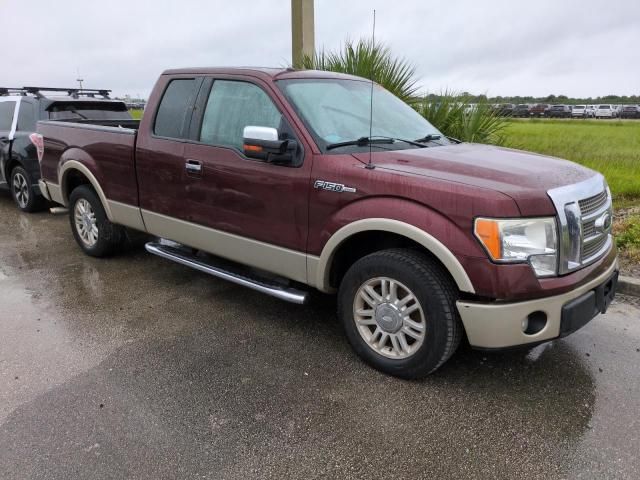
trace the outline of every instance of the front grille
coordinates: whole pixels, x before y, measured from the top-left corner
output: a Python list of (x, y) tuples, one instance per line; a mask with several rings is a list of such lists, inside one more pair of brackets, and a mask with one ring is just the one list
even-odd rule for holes
[(597, 232), (595, 226), (595, 220), (593, 220), (589, 221), (583, 222), (583, 238), (589, 238), (597, 235)]
[(581, 257), (583, 262), (590, 260), (604, 247), (608, 240), (609, 234), (604, 234), (596, 239), (592, 241), (587, 243), (583, 243), (582, 255)]
[(605, 256), (612, 243), (610, 221), (612, 213), (611, 208), (611, 199), (604, 178), (600, 175), (596, 175), (587, 180), (574, 184), (556, 188), (547, 192), (553, 202), (558, 214), (560, 244), (558, 273), (562, 275), (584, 267)]
[(605, 190), (600, 193), (591, 197), (578, 201), (582, 215), (585, 216), (590, 214), (600, 209), (607, 203), (608, 199), (607, 191)]

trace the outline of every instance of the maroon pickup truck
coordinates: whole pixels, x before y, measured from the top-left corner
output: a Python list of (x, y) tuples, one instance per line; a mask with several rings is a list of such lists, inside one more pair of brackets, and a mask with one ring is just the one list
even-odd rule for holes
[(474, 348), (493, 349), (533, 345), (568, 335), (608, 308), (616, 289), (618, 265), (611, 229), (611, 196), (603, 176), (567, 161), (500, 147), (461, 143), (446, 138), (414, 110), (382, 88), (358, 77), (315, 71), (244, 69), (173, 69), (162, 74), (151, 95), (141, 123), (111, 124), (39, 121), (42, 192), (52, 200), (68, 207), (72, 231), (79, 246), (89, 255), (104, 256), (114, 252), (126, 236), (125, 226), (160, 238), (145, 247), (151, 253), (294, 303), (304, 303), (311, 288), (338, 295), (338, 313), (350, 342), (359, 355), (379, 370), (408, 379), (423, 376), (440, 367), (455, 351), (464, 335)]

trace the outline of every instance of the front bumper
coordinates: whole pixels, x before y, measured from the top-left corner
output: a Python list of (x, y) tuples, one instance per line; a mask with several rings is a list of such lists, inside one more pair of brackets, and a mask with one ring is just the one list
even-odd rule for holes
[[(580, 328), (599, 313), (605, 311), (615, 293), (618, 265), (617, 259), (608, 269), (595, 278), (571, 291), (558, 295), (526, 301), (503, 303), (488, 303), (464, 301), (458, 301), (457, 305), (467, 336), (472, 347), (484, 349), (499, 349), (543, 342), (567, 335)], [(546, 317), (545, 326), (535, 333), (531, 334), (523, 332), (523, 323), (533, 312), (542, 312)], [(602, 296), (604, 295), (604, 306)]]

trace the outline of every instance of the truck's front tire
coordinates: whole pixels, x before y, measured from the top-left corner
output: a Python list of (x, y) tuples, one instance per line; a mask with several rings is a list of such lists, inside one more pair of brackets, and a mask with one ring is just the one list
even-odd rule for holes
[(451, 357), (460, 343), (463, 329), (456, 307), (457, 290), (453, 282), (439, 264), (422, 253), (407, 249), (391, 249), (374, 253), (364, 257), (353, 264), (341, 282), (338, 297), (338, 313), (352, 347), (364, 360), (375, 368), (391, 375), (409, 379), (424, 377), (438, 368)]
[(71, 227), (75, 240), (83, 251), (88, 255), (96, 257), (108, 256), (121, 246), (125, 238), (124, 227), (111, 223), (108, 219), (99, 197), (89, 185), (81, 185), (73, 190), (69, 199), (69, 215)]

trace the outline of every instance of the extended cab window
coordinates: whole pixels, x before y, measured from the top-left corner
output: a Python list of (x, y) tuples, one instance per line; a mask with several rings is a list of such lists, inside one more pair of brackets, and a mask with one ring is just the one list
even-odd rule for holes
[(212, 87), (204, 113), (200, 137), (200, 141), (207, 144), (232, 147), (242, 150), (243, 144), (243, 132), (245, 126), (258, 126), (280, 128), (282, 116), (267, 94), (259, 87), (251, 83), (236, 81), (216, 80)]
[(14, 101), (8, 101), (4, 102), (0, 102), (0, 131), (10, 131), (12, 126), (13, 118), (16, 102)]
[(197, 92), (197, 83), (196, 79), (175, 79), (170, 82), (165, 91), (157, 111), (154, 127), (154, 134), (158, 136), (173, 138), (186, 138), (186, 127), (190, 118), (191, 108)]

